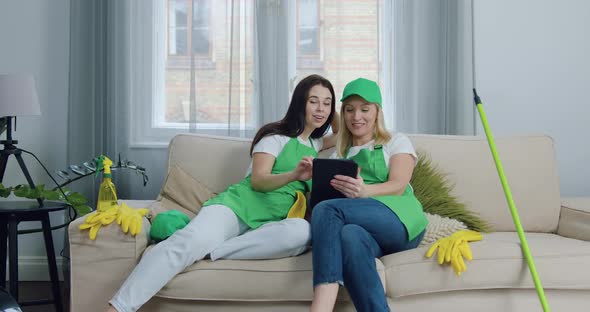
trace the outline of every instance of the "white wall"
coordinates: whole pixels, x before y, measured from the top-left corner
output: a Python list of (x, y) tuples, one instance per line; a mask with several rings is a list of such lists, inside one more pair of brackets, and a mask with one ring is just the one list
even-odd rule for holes
[[(590, 196), (590, 143), (588, 139), (590, 132), (590, 35), (590, 1), (582, 0), (555, 1), (550, 0), (476, 0), (474, 4), (475, 32), (476, 86), (481, 97), (494, 136), (530, 133), (547, 133), (555, 139), (561, 184), (562, 196)], [(478, 134), (484, 135), (483, 130), (479, 124)]]
[[(19, 117), (16, 130), (13, 135), (19, 142), (18, 146), (35, 153), (50, 171), (66, 168), (66, 146), (69, 58), (69, 0), (0, 0), (0, 73), (25, 73), (32, 74), (36, 81), (42, 116), (28, 117)], [(41, 279), (48, 275), (43, 240), (41, 233), (19, 235), (19, 280)], [(31, 156), (22, 154), (36, 184), (44, 184), (48, 187), (53, 186), (52, 182)], [(15, 159), (10, 158), (3, 184), (9, 186), (26, 182)], [(53, 232), (56, 255), (60, 253), (64, 244), (64, 230), (60, 229)], [(64, 220), (63, 213), (51, 216), (52, 225), (61, 224)], [(40, 222), (29, 222), (20, 224), (19, 229), (40, 227)], [(59, 264), (62, 257), (58, 257)]]
[[(476, 0), (475, 5), (476, 83), (495, 136), (519, 133), (547, 133), (555, 138), (563, 195), (590, 195), (590, 166), (586, 165), (590, 158), (590, 144), (583, 140), (589, 133), (587, 124), (590, 120), (590, 95), (583, 93), (590, 87), (590, 42), (587, 38), (590, 27), (590, 1), (580, 0), (557, 1), (543, 0)], [(19, 117), (15, 138), (21, 141), (18, 145), (37, 154), (51, 172), (66, 167), (66, 148), (69, 57), (69, 22), (70, 0), (0, 0), (0, 72), (20, 72), (33, 74), (36, 80), (42, 112), (42, 117)], [(31, 234), (20, 236), (19, 253), (21, 261), (20, 279), (39, 279), (39, 273), (47, 274), (41, 234)], [(25, 155), (25, 159), (35, 181), (50, 186), (51, 182), (34, 160)], [(10, 160), (4, 183), (11, 185), (25, 182), (14, 160)], [(57, 254), (63, 247), (63, 229), (53, 233)], [(57, 215), (51, 217), (53, 225), (63, 221), (63, 216)], [(23, 224), (20, 228), (35, 227), (38, 224)], [(145, 167), (149, 164), (140, 161)], [(153, 180), (149, 184), (160, 182)]]

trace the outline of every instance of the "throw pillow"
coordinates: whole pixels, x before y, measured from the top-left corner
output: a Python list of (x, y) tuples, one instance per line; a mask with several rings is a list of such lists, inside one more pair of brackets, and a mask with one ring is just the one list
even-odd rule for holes
[(410, 182), (414, 190), (414, 194), (421, 203), (425, 212), (431, 214), (454, 219), (459, 221), (466, 225), (469, 229), (480, 232), (489, 232), (490, 226), (475, 213), (466, 209), (465, 204), (460, 202), (455, 196), (451, 195), (452, 186), (446, 178), (446, 174), (439, 169), (432, 161), (425, 151), (418, 151), (418, 161), (414, 170), (412, 178)]
[(169, 208), (164, 210), (175, 209), (181, 207), (189, 211), (193, 215), (197, 215), (203, 203), (214, 196), (216, 195), (208, 189), (204, 184), (194, 178), (179, 167), (179, 166), (175, 165), (170, 168), (158, 199), (160, 205)]
[(150, 238), (156, 242), (159, 242), (168, 238), (175, 232), (185, 227), (190, 221), (189, 217), (183, 213), (177, 210), (169, 210), (164, 212), (160, 213), (153, 219), (152, 224), (150, 230)]
[(148, 219), (153, 223), (154, 218), (161, 213), (172, 210), (177, 210), (187, 215), (191, 219), (197, 215), (192, 211), (188, 210), (182, 207), (173, 201), (163, 197), (159, 196), (160, 197), (147, 208), (151, 211), (148, 215)]

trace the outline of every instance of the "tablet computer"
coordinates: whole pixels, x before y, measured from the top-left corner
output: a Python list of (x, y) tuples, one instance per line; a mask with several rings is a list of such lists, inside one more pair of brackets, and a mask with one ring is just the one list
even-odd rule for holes
[(324, 200), (336, 198), (342, 198), (346, 196), (331, 186), (330, 181), (336, 175), (344, 175), (356, 178), (358, 167), (357, 163), (352, 160), (344, 159), (328, 159), (316, 158), (313, 160), (312, 179), (312, 187), (310, 205), (311, 210), (318, 203)]

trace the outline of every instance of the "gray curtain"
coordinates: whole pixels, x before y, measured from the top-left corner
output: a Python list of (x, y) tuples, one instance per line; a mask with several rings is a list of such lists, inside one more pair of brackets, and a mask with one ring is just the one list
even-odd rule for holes
[[(106, 103), (106, 69), (104, 65), (106, 61), (106, 49), (104, 44), (106, 40), (106, 21), (105, 14), (107, 7), (107, 1), (72, 1), (70, 5), (70, 70), (68, 116), (66, 120), (68, 124), (68, 140), (67, 163), (72, 164), (83, 163), (102, 153), (106, 153), (108, 122), (106, 116), (106, 106), (98, 103)], [(97, 184), (95, 179), (87, 178), (71, 185), (71, 188), (87, 195), (91, 201), (90, 205), (94, 207)]]
[[(256, 63), (257, 67), (255, 80), (260, 82), (255, 104), (266, 109), (259, 109), (258, 124), (261, 125), (281, 119), (286, 112), (289, 104), (290, 84), (289, 79), (293, 78), (294, 72), (290, 70), (289, 57), (289, 46), (281, 42), (278, 38), (285, 40), (289, 37), (289, 25), (283, 21), (289, 18), (289, 11), (293, 3), (284, 0), (278, 1), (263, 1), (257, 0), (256, 5), (255, 15), (256, 27), (255, 35)], [(288, 80), (282, 77), (289, 77)]]
[(394, 2), (394, 45), (395, 49), (393, 66), (395, 84), (394, 93), (396, 108), (396, 127), (399, 131), (413, 133), (444, 134), (461, 134), (470, 135), (474, 134), (474, 106), (471, 99), (472, 79), (471, 0), (422, 0), (418, 1), (400, 0)]
[[(129, 66), (129, 30), (122, 22), (129, 11), (131, 1), (103, 0), (105, 1), (72, 1), (70, 19), (70, 72), (68, 114), (68, 142), (67, 163), (77, 164), (102, 154), (107, 155), (116, 163), (120, 154), (123, 160), (128, 159), (146, 167), (150, 182), (146, 187), (142, 187), (142, 179), (130, 171), (122, 170), (114, 173), (113, 178), (116, 185), (119, 198), (154, 199), (158, 193), (165, 171), (167, 153), (165, 149), (155, 149), (148, 152), (141, 149), (130, 149), (128, 144), (129, 96), (130, 73)], [(91, 207), (95, 204), (99, 180), (88, 178), (72, 184), (72, 189), (87, 195), (91, 201)]]
[[(68, 128), (68, 163), (79, 163), (101, 154), (107, 155), (116, 163), (120, 157), (133, 161), (145, 168), (150, 182), (143, 188), (142, 178), (131, 171), (122, 170), (112, 174), (120, 198), (143, 199), (155, 199), (165, 178), (167, 167), (167, 146), (131, 145), (130, 133), (140, 127), (132, 127), (130, 120), (139, 118), (150, 119), (145, 116), (132, 115), (131, 106), (135, 105), (136, 110), (150, 111), (152, 102), (156, 100), (148, 92), (153, 81), (159, 80), (153, 69), (145, 70), (156, 52), (152, 50), (151, 28), (161, 16), (156, 16), (164, 6), (161, 1), (127, 0), (105, 0), (101, 1), (73, 1), (71, 7), (70, 87)], [(156, 132), (206, 132), (210, 134), (240, 136), (254, 136), (239, 130), (233, 130), (241, 121), (234, 116), (241, 109), (239, 89), (252, 80), (251, 76), (229, 75), (227, 86), (227, 131), (209, 132), (196, 129), (196, 109), (199, 101), (194, 96), (194, 86), (185, 90), (190, 96), (190, 120), (188, 129), (156, 129)], [(240, 55), (245, 41), (241, 34), (252, 31), (244, 14), (247, 9), (246, 2), (228, 0), (226, 10), (231, 22), (224, 32), (231, 48), (228, 56), (217, 59), (218, 63), (227, 62), (232, 69), (239, 70)], [(75, 189), (95, 199), (99, 179), (89, 180), (76, 184)], [(190, 64), (193, 73), (199, 69)], [(262, 120), (266, 120), (267, 116), (258, 116)]]

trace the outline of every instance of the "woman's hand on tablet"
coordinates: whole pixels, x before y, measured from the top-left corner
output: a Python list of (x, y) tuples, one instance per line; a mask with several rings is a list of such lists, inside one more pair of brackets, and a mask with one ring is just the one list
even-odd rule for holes
[(354, 178), (343, 175), (335, 175), (333, 179), (329, 182), (332, 186), (343, 194), (348, 198), (364, 198), (368, 197), (366, 187), (363, 179), (360, 175), (361, 168), (359, 166), (357, 176), (358, 177)]
[(293, 177), (293, 181), (306, 181), (312, 178), (313, 157), (307, 156), (309, 157), (303, 157), (299, 162), (296, 168), (292, 171)]

